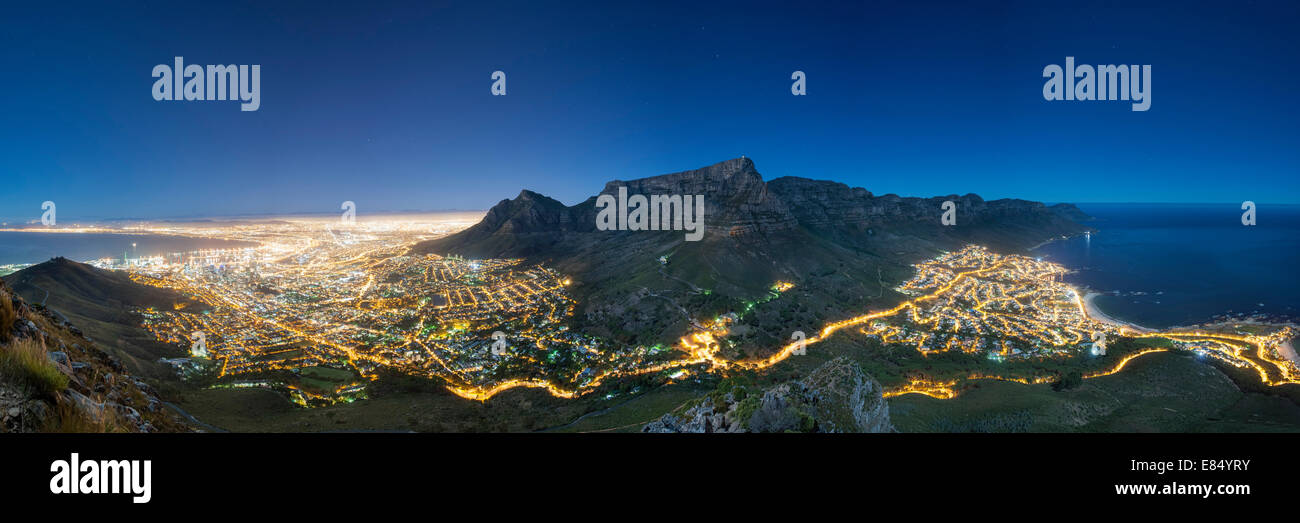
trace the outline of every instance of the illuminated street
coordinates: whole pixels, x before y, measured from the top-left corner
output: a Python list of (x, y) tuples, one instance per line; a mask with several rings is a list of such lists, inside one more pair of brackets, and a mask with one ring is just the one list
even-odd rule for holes
[[(618, 377), (661, 373), (665, 382), (699, 373), (762, 370), (797, 354), (801, 344), (795, 341), (761, 360), (730, 360), (720, 356), (720, 347), (739, 315), (692, 321), (693, 332), (670, 345), (626, 347), (568, 329), (576, 304), (566, 290), (571, 277), (515, 259), (470, 260), (432, 255), (406, 256), (411, 244), (462, 226), (391, 220), (342, 225), (319, 220), (285, 221), (220, 228), (146, 227), (142, 232), (251, 241), (259, 247), (96, 262), (101, 266), (128, 270), (137, 282), (177, 290), (207, 305), (200, 311), (179, 304), (172, 310), (144, 310), (145, 326), (161, 341), (194, 348), (194, 333), (203, 332), (202, 356), (214, 362), (220, 387), (281, 387), (297, 404), (312, 406), (364, 398), (366, 382), (387, 371), (443, 381), (454, 394), (481, 401), (515, 387), (543, 388), (556, 397), (574, 398)], [(998, 255), (976, 245), (915, 265), (915, 275), (895, 290), (912, 298), (892, 308), (830, 323), (802, 343), (807, 349), (847, 328), (888, 345), (909, 347), (923, 356), (949, 351), (980, 355), (995, 361), (1047, 361), (1105, 354), (1106, 341), (1125, 337), (1170, 339), (1175, 347), (1257, 373), (1266, 384), (1300, 383), (1300, 370), (1278, 350), (1294, 333), (1287, 327), (1262, 336), (1198, 331), (1149, 332), (1090, 317), (1079, 290), (1061, 281), (1065, 267), (1023, 256)], [(992, 379), (1032, 384), (1053, 382), (1057, 373), (1033, 375), (973, 373), (959, 379), (916, 377), (886, 390), (886, 396), (915, 393), (941, 398), (956, 397), (964, 381)], [(1123, 356), (1108, 368), (1082, 376), (1090, 379), (1119, 372), (1134, 358), (1168, 349), (1149, 349)], [(795, 287), (793, 282), (775, 282), (769, 300)]]

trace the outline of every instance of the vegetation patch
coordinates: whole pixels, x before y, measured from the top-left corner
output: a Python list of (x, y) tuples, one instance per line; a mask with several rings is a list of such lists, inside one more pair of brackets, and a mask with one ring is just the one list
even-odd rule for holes
[(30, 339), (23, 339), (0, 349), (0, 375), (8, 381), (20, 384), (35, 393), (47, 395), (52, 395), (68, 387), (69, 378), (51, 362), (44, 347), (37, 341)]
[(7, 342), (16, 320), (17, 316), (13, 303), (13, 297), (5, 290), (0, 287), (0, 342)]

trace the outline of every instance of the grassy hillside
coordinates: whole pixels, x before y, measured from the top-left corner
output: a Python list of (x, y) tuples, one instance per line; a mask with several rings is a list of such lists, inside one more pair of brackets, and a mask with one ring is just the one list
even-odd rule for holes
[(1284, 397), (1240, 390), (1231, 379), (1210, 364), (1182, 353), (1161, 353), (1134, 360), (1124, 372), (1085, 381), (1078, 388), (1057, 392), (1048, 385), (1029, 385), (986, 380), (954, 399), (942, 400), (920, 395), (906, 395), (890, 399), (892, 419), (902, 432), (1242, 432), (1300, 431), (1300, 407)]
[(156, 341), (153, 336), (141, 328), (138, 316), (132, 312), (133, 308), (152, 307), (163, 309), (189, 305), (190, 301), (185, 295), (169, 290), (135, 283), (125, 273), (104, 270), (62, 258), (57, 258), (6, 276), (2, 279), (17, 293), (30, 303), (41, 304), (62, 316), (102, 347), (122, 360), (131, 371), (141, 375), (155, 377), (170, 376), (171, 372), (155, 363), (158, 358), (181, 356), (183, 351)]
[(182, 418), (168, 409), (153, 387), (127, 371), (120, 360), (105, 351), (58, 315), (38, 304), (31, 304), (13, 295), (7, 285), (0, 283), (0, 432), (176, 432), (194, 430)]

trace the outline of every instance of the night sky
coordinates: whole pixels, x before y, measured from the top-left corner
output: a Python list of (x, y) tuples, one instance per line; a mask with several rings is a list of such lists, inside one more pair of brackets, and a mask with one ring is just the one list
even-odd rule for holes
[[(37, 220), (44, 200), (57, 202), (60, 221), (337, 211), (342, 200), (356, 201), (359, 212), (486, 208), (526, 187), (573, 204), (600, 190), (604, 182), (686, 170), (747, 154), (767, 179), (790, 175), (839, 181), (880, 193), (925, 196), (968, 193), (1056, 202), (1237, 202), (1300, 203), (1297, 78), (1300, 2), (1231, 2), (1156, 8), (1105, 7), (1084, 2), (796, 3), (617, 2), (585, 4), (468, 2), (420, 7), (372, 3), (191, 4), (187, 2), (6, 6), (0, 19), (0, 176), (0, 219)], [(154, 101), (151, 70), (177, 56), (192, 64), (261, 64), (261, 110), (246, 113), (229, 101)], [(1045, 101), (1043, 66), (1063, 63), (1068, 55), (1081, 64), (1151, 64), (1152, 108), (1136, 113), (1122, 101)], [(506, 71), (508, 95), (491, 96), (492, 71)], [(794, 70), (807, 73), (807, 97), (790, 95)]]

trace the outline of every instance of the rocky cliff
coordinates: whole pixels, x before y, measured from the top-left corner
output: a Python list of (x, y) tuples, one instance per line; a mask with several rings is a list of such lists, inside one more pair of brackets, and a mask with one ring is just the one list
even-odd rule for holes
[[(960, 226), (974, 226), (1009, 220), (1021, 220), (1077, 230), (1076, 222), (1088, 217), (1071, 204), (1059, 204), (1050, 208), (1042, 203), (1015, 199), (985, 200), (974, 194), (921, 198), (892, 195), (874, 196), (870, 191), (836, 182), (784, 176), (766, 183), (750, 158), (737, 158), (698, 169), (626, 181), (618, 179), (608, 182), (598, 195), (617, 195), (620, 187), (626, 187), (628, 194), (704, 195), (706, 234), (717, 236), (767, 235), (804, 227), (817, 230), (846, 228), (858, 232), (867, 228), (909, 223), (937, 225), (943, 201), (955, 202)], [(416, 252), (482, 250), (481, 242), (493, 243), (500, 251), (492, 255), (534, 255), (527, 247), (500, 245), (492, 237), (546, 233), (555, 234), (596, 232), (596, 196), (570, 207), (533, 191), (524, 190), (513, 200), (503, 200), (493, 207), (480, 223), (458, 234), (417, 245)]]
[(643, 427), (641, 432), (660, 433), (814, 432), (894, 432), (894, 428), (890, 422), (888, 405), (883, 398), (881, 385), (863, 372), (861, 367), (846, 358), (841, 357), (821, 365), (804, 378), (775, 386), (759, 394), (737, 397), (737, 392), (729, 392), (717, 401), (710, 397), (678, 416), (669, 413)]
[(928, 198), (902, 197), (892, 194), (876, 196), (866, 189), (850, 187), (842, 183), (794, 177), (780, 177), (767, 184), (773, 194), (787, 206), (800, 224), (816, 228), (823, 228), (849, 225), (858, 227), (881, 226), (903, 221), (932, 222), (938, 220), (938, 211), (945, 201), (952, 201), (956, 206), (959, 222), (983, 223), (1003, 219), (1072, 220), (1088, 218), (1072, 204), (1060, 204), (1050, 207), (1042, 203), (1016, 199), (1004, 199), (987, 201), (975, 194), (941, 196)]
[[(1051, 238), (1084, 232), (1088, 228), (1074, 221), (1082, 214), (1068, 204), (1052, 207), (1036, 202), (1011, 199), (987, 201), (973, 194), (923, 198), (878, 195), (837, 182), (788, 177), (765, 181), (749, 158), (740, 158), (697, 169), (639, 179), (609, 181), (599, 193), (617, 197), (620, 187), (630, 195), (704, 195), (705, 231), (701, 241), (686, 241), (682, 231), (598, 231), (596, 226), (598, 194), (572, 207), (529, 190), (495, 205), (481, 222), (459, 233), (414, 245), (411, 254), (453, 254), (473, 258), (506, 257), (545, 263), (573, 277), (572, 291), (582, 303), (579, 316), (584, 331), (631, 343), (655, 343), (683, 335), (690, 323), (681, 313), (720, 314), (767, 295), (775, 280), (791, 281), (808, 300), (800, 315), (763, 323), (769, 340), (789, 338), (785, 328), (796, 322), (811, 324), (901, 299), (891, 288), (911, 275), (910, 264), (974, 242), (1004, 252), (1022, 251)], [(957, 207), (957, 225), (941, 226), (942, 203), (951, 199)]]
[(150, 385), (130, 374), (120, 360), (97, 347), (96, 343), (58, 314), (38, 304), (29, 304), (0, 281), (0, 432), (185, 432), (195, 430), (178, 415), (167, 408)]

